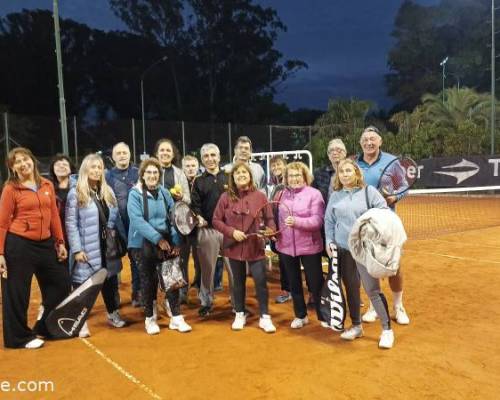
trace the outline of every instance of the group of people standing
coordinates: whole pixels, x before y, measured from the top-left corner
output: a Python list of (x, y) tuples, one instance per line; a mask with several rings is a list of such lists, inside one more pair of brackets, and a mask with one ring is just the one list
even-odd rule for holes
[[(50, 167), (52, 182), (40, 176), (35, 157), (27, 148), (12, 149), (7, 160), (9, 175), (0, 199), (0, 269), (2, 285), (4, 340), (5, 347), (37, 348), (43, 345), (42, 337), (49, 337), (44, 320), (56, 305), (97, 270), (107, 268), (108, 276), (101, 290), (109, 324), (118, 329), (127, 325), (119, 313), (118, 275), (122, 267), (122, 259), (108, 257), (106, 237), (112, 229), (126, 240), (132, 275), (132, 305), (144, 307), (145, 330), (150, 335), (159, 333), (157, 305), (158, 281), (155, 266), (158, 262), (156, 248), (181, 258), (181, 267), (188, 282), (188, 257), (192, 251), (200, 305), (198, 316), (207, 318), (213, 310), (216, 271), (220, 259), (227, 270), (231, 303), (235, 314), (232, 330), (242, 330), (247, 322), (245, 304), (247, 275), (252, 275), (259, 305), (259, 327), (268, 334), (277, 331), (270, 316), (266, 271), (265, 238), (269, 239), (279, 258), (282, 294), (276, 299), (277, 304), (292, 299), (295, 317), (290, 328), (300, 329), (309, 323), (302, 279), (302, 268), (317, 317), (323, 327), (330, 327), (320, 313), (320, 293), (324, 283), (322, 257), (333, 245), (338, 247), (352, 324), (341, 336), (348, 341), (363, 336), (361, 321), (370, 322), (380, 317), (383, 329), (379, 346), (390, 349), (394, 340), (387, 303), (377, 280), (369, 276), (363, 266), (355, 263), (349, 253), (346, 236), (357, 217), (369, 208), (392, 206), (398, 199), (384, 199), (376, 189), (365, 184), (377, 185), (377, 173), (390, 156), (380, 151), (381, 139), (375, 127), (369, 127), (363, 132), (360, 143), (363, 151), (357, 160), (346, 159), (346, 148), (340, 139), (333, 139), (328, 146), (329, 166), (315, 171), (314, 178), (307, 166), (300, 162), (288, 163), (278, 155), (271, 160), (272, 190), (266, 190), (265, 173), (260, 164), (251, 161), (252, 143), (248, 137), (237, 138), (234, 161), (221, 168), (219, 147), (212, 143), (204, 144), (199, 151), (204, 172), (198, 173), (198, 160), (192, 156), (183, 157), (182, 168), (177, 167), (179, 155), (173, 142), (163, 138), (156, 143), (153, 157), (143, 160), (138, 168), (130, 163), (130, 149), (124, 142), (113, 146), (112, 157), (116, 166), (106, 171), (101, 157), (97, 153), (85, 156), (76, 177), (69, 158), (57, 155)], [(181, 332), (192, 331), (180, 312), (180, 304), (187, 299), (187, 288), (168, 291), (163, 304), (170, 316), (169, 328)], [(172, 222), (173, 205), (179, 201), (187, 203), (197, 217), (197, 227), (191, 235), (181, 236)], [(37, 277), (42, 295), (41, 311), (34, 329), (27, 327), (27, 314), (32, 275)], [(402, 283), (399, 275), (399, 282), (392, 284), (396, 319), (400, 324), (410, 323), (402, 304)], [(362, 282), (373, 307), (360, 319), (360, 282)], [(267, 228), (269, 235), (255, 234), (257, 220)], [(78, 334), (82, 337), (90, 336), (90, 331), (86, 323)]]

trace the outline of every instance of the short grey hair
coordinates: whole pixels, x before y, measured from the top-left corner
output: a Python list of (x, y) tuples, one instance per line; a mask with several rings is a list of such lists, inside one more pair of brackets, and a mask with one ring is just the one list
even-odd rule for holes
[(116, 148), (121, 145), (125, 146), (128, 150), (130, 153), (130, 148), (128, 144), (124, 142), (119, 142), (115, 144), (112, 149), (112, 154), (113, 154)]
[(374, 133), (380, 138), (378, 139), (382, 139), (380, 132), (378, 128), (372, 125), (370, 126), (368, 126), (364, 129), (360, 138), (360, 143), (363, 138), (365, 134), (369, 132)]
[(215, 149), (218, 155), (220, 156), (220, 152), (219, 148), (216, 144), (212, 143), (206, 143), (204, 144), (203, 144), (200, 150), (200, 154), (202, 158), (203, 156), (203, 155), (211, 149)]

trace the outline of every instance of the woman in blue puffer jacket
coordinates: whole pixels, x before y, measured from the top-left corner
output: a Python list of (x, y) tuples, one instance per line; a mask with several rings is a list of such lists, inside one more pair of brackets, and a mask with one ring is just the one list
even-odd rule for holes
[[(108, 260), (105, 255), (106, 251), (105, 231), (106, 227), (115, 228), (118, 215), (117, 203), (112, 190), (107, 184), (104, 178), (104, 164), (102, 158), (96, 154), (90, 154), (82, 161), (76, 186), (72, 188), (68, 194), (66, 205), (66, 218), (65, 223), (70, 250), (71, 281), (74, 288), (79, 286), (99, 269), (106, 268), (109, 272), (101, 291), (107, 311), (108, 321), (111, 326), (119, 328), (125, 326), (125, 322), (121, 319), (118, 309), (117, 299), (118, 289), (118, 274), (122, 267), (121, 259)], [(89, 337), (90, 333), (86, 322), (79, 333), (79, 337)]]
[[(158, 281), (156, 266), (160, 262), (154, 251), (147, 251), (158, 246), (162, 251), (170, 251), (178, 257), (179, 253), (180, 237), (175, 228), (170, 221), (170, 216), (174, 206), (173, 200), (169, 192), (160, 185), (162, 169), (160, 162), (153, 157), (142, 161), (139, 170), (139, 179), (137, 185), (133, 187), (129, 193), (127, 209), (130, 220), (128, 239), (128, 246), (130, 253), (138, 268), (140, 276), (142, 298), (144, 303), (145, 321), (146, 332), (151, 335), (159, 333), (160, 329), (157, 323), (157, 317), (155, 301), (157, 295)], [(171, 319), (168, 328), (182, 332), (190, 332), (191, 328), (180, 313), (179, 294), (179, 289), (167, 291), (167, 297), (171, 312)], [(144, 210), (147, 203), (147, 216)]]

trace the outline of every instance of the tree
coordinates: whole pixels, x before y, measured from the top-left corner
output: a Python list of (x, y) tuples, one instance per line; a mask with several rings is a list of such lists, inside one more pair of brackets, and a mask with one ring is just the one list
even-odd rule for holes
[(486, 23), (490, 14), (490, 0), (443, 0), (437, 6), (421, 6), (412, 1), (406, 0), (399, 9), (392, 34), (396, 41), (388, 56), (388, 64), (391, 71), (386, 77), (386, 83), (389, 95), (393, 97), (399, 102), (395, 109), (411, 111), (419, 102), (424, 93), (436, 93), (442, 90), (442, 71), (439, 63), (448, 56), (449, 60), (446, 66), (446, 86), (463, 85), (481, 90), (487, 90), (489, 86), (489, 67), (490, 57), (487, 45), (490, 41), (490, 28)]

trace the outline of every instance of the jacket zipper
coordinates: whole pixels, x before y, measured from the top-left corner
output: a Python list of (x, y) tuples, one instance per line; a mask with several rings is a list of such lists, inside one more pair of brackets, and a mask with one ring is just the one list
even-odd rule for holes
[[(295, 231), (293, 226), (291, 227), (292, 231), (292, 235), (293, 239), (292, 238), (293, 243), (294, 257), (296, 257), (296, 250), (295, 235)], [(292, 200), (292, 206), (291, 211), (292, 217), (294, 212), (293, 206), (294, 208), (294, 199), (295, 195), (293, 191), (290, 191)]]
[(43, 215), (41, 208), (41, 202), (39, 197), (39, 193), (37, 189), (36, 194), (35, 192), (39, 205), (39, 210), (41, 218), (40, 235), (40, 240), (41, 242), (42, 238), (43, 222), (44, 222)]

